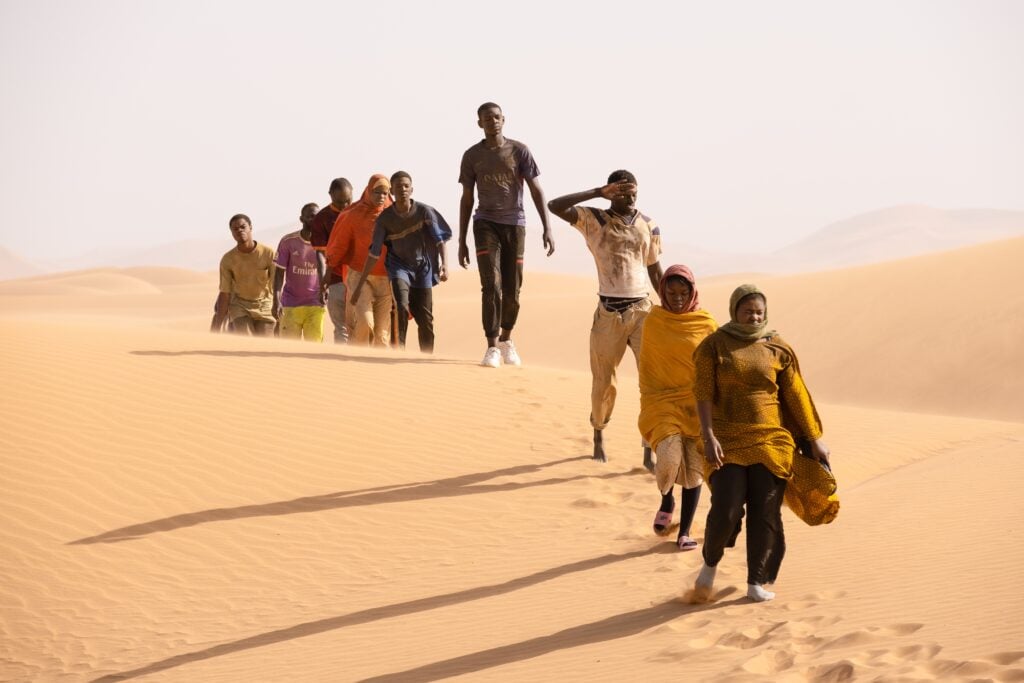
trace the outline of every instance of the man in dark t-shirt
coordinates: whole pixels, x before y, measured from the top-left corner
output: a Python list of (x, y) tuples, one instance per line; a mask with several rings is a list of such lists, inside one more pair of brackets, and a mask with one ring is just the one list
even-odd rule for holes
[(327, 299), (327, 309), (334, 327), (334, 343), (346, 343), (348, 339), (348, 330), (346, 318), (346, 294), (344, 266), (340, 266), (340, 272), (328, 268), (324, 252), (328, 243), (331, 231), (339, 213), (351, 203), (353, 190), (350, 182), (344, 177), (333, 179), (329, 187), (330, 204), (322, 209), (315, 215), (310, 224), (311, 231), (310, 242), (317, 253), (318, 268), (322, 277), (321, 282), (325, 283)]
[(510, 337), (519, 312), (519, 294), (523, 276), (523, 261), (525, 246), (525, 214), (523, 206), (523, 183), (529, 187), (532, 199), (541, 220), (543, 243), (549, 257), (556, 248), (550, 232), (543, 193), (537, 179), (539, 169), (526, 144), (503, 137), (504, 116), (499, 105), (489, 102), (478, 107), (478, 123), (486, 138), (464, 152), (458, 181), (464, 186), (460, 206), (459, 239), (459, 264), (466, 269), (470, 262), (467, 234), (475, 199), (474, 190), (479, 193), (479, 204), (473, 219), (473, 231), (482, 289), (482, 320), (488, 347), (481, 364), (486, 367), (499, 367), (502, 363), (519, 366), (522, 362)]
[(399, 170), (390, 179), (394, 203), (376, 219), (371, 246), (359, 281), (354, 285), (350, 300), (357, 299), (367, 275), (377, 263), (386, 244), (387, 248), (385, 263), (397, 308), (398, 345), (405, 348), (409, 316), (416, 320), (420, 352), (433, 353), (434, 341), (432, 287), (448, 279), (445, 243), (451, 238), (452, 232), (444, 218), (431, 206), (411, 200), (413, 189), (411, 175)]

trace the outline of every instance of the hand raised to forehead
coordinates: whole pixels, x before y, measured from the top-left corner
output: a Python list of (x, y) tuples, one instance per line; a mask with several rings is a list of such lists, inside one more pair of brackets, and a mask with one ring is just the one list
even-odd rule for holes
[(608, 184), (601, 188), (600, 192), (602, 197), (606, 199), (611, 200), (617, 197), (630, 195), (636, 193), (637, 188), (636, 184), (627, 180), (623, 180)]

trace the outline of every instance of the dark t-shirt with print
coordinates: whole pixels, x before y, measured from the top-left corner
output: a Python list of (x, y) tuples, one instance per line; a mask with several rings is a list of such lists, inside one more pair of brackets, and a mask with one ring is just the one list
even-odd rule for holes
[(452, 232), (444, 218), (429, 205), (413, 202), (412, 210), (406, 215), (399, 214), (396, 203), (385, 209), (376, 220), (370, 252), (371, 256), (379, 256), (384, 245), (388, 247), (385, 262), (390, 279), (402, 279), (414, 288), (427, 288), (435, 286), (439, 282), (438, 244), (451, 238)]
[(478, 205), (474, 218), (507, 225), (526, 225), (523, 202), (524, 180), (537, 177), (540, 173), (532, 154), (525, 144), (506, 138), (504, 144), (497, 148), (489, 148), (485, 139), (470, 148), (463, 155), (459, 179), (460, 184), (477, 186)]

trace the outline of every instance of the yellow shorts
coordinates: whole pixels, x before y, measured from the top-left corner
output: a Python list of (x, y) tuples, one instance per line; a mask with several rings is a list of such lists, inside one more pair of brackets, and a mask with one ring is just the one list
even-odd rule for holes
[(315, 342), (323, 342), (323, 323), (325, 310), (323, 306), (297, 306), (295, 307), (283, 307), (280, 318), (280, 334), (282, 338), (302, 339)]

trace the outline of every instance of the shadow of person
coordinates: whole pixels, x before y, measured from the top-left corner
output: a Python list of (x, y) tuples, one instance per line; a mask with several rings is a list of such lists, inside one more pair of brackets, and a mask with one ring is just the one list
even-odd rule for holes
[(476, 672), (545, 655), (553, 652), (632, 636), (680, 617), (742, 603), (743, 598), (735, 600), (697, 605), (687, 605), (678, 600), (674, 600), (569, 628), (553, 633), (428, 664), (399, 672), (363, 679), (361, 683), (410, 682), (432, 681)]
[[(674, 545), (660, 543), (654, 546), (624, 553), (603, 555), (547, 569), (500, 583), (476, 587), (303, 623), (203, 649), (170, 657), (135, 669), (106, 675), (96, 679), (94, 683), (107, 683), (148, 675), (188, 664), (361, 624), (433, 610), (513, 592), (562, 577), (652, 555), (676, 553)], [(390, 675), (381, 680), (407, 680), (404, 676), (412, 676), (408, 680), (428, 680), (453, 674), (444, 672), (460, 670), (473, 671), (539, 655), (557, 648), (558, 637), (567, 633), (566, 648), (603, 640), (627, 636), (683, 615), (732, 604), (703, 605), (695, 607), (670, 602), (661, 605), (578, 627), (504, 648), (500, 648), (437, 663), (408, 672)], [(720, 597), (729, 594), (727, 589), (719, 593)]]
[(428, 357), (395, 355), (395, 356), (348, 355), (336, 353), (320, 353), (298, 352), (236, 350), (188, 350), (178, 351), (156, 350), (135, 350), (128, 352), (133, 355), (159, 357), (210, 356), (214, 357), (269, 358), (296, 358), (327, 361), (337, 361), (387, 365), (402, 364), (434, 364), (476, 366), (474, 361)]
[(577, 456), (536, 464), (525, 464), (479, 473), (474, 473), (430, 481), (391, 485), (298, 498), (290, 500), (213, 509), (191, 512), (123, 527), (92, 536), (67, 542), (67, 546), (128, 541), (149, 535), (209, 523), (259, 517), (315, 512), (345, 508), (415, 501), (427, 499), (482, 494), (561, 484), (584, 479), (609, 479), (635, 475), (634, 471), (597, 474), (580, 474), (563, 477), (552, 477), (536, 480), (483, 484), (479, 482), (502, 477), (521, 476), (573, 461), (586, 460), (588, 456)]

